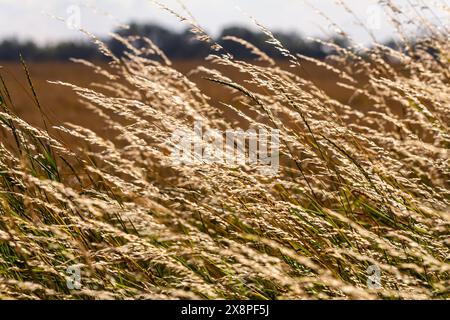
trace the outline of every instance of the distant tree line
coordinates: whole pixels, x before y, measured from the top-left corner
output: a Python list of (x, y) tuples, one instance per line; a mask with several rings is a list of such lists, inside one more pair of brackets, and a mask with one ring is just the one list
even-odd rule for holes
[[(23, 42), (12, 39), (7, 39), (0, 42), (0, 60), (7, 61), (17, 60), (20, 52), (28, 61), (66, 60), (73, 57), (92, 60), (104, 59), (93, 43), (87, 42), (61, 42), (53, 45), (39, 46), (30, 41)], [(132, 23), (129, 29), (115, 31), (122, 36), (137, 35), (150, 38), (170, 59), (193, 59), (205, 57), (210, 53), (210, 48), (206, 43), (196, 40), (190, 31), (175, 32), (154, 24), (144, 24)], [(235, 42), (223, 40), (224, 36), (235, 36), (243, 39), (253, 44), (270, 56), (276, 58), (283, 58), (273, 45), (267, 43), (268, 37), (262, 33), (245, 28), (233, 26), (223, 29), (216, 41), (237, 58), (244, 59), (252, 58), (252, 53), (241, 45)], [(327, 50), (320, 44), (314, 41), (310, 41), (295, 33), (274, 32), (274, 36), (281, 41), (286, 48), (293, 53), (297, 53), (316, 58), (324, 58), (327, 54)], [(122, 56), (128, 49), (119, 41), (112, 38), (102, 39), (116, 56)], [(344, 46), (348, 45), (345, 40), (338, 38), (330, 39)], [(139, 47), (142, 43), (135, 43)], [(138, 39), (134, 42), (143, 41)]]

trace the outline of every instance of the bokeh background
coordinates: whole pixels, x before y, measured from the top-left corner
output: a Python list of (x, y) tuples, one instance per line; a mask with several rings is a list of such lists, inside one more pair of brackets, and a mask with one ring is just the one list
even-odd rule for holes
[[(188, 29), (189, 25), (159, 6), (155, 1), (143, 0), (87, 0), (83, 1), (57, 0), (33, 1), (0, 0), (0, 72), (7, 82), (15, 101), (16, 113), (36, 126), (40, 124), (39, 111), (33, 107), (33, 101), (22, 66), (19, 62), (19, 52), (23, 56), (29, 67), (34, 84), (43, 107), (53, 125), (69, 121), (93, 128), (98, 124), (96, 118), (84, 111), (83, 107), (70, 89), (49, 83), (48, 81), (64, 81), (87, 87), (102, 79), (86, 67), (68, 61), (72, 57), (107, 64), (96, 48), (78, 28), (83, 28), (107, 43), (115, 54), (120, 55), (125, 48), (110, 38), (110, 32), (118, 32), (125, 35), (138, 33), (149, 37), (174, 61), (174, 67), (186, 74), (210, 53), (207, 45), (194, 40)], [(309, 38), (317, 38), (349, 45), (339, 37), (340, 30), (345, 31), (356, 43), (368, 46), (374, 40), (395, 47), (395, 29), (390, 22), (390, 18), (376, 0), (341, 1), (327, 0), (306, 1), (302, 0), (216, 0), (212, 1), (196, 0), (161, 0), (160, 3), (187, 17), (192, 16), (202, 28), (240, 59), (252, 59), (248, 52), (238, 45), (221, 40), (224, 35), (236, 35), (254, 44), (279, 60), (283, 59), (271, 45), (266, 43), (267, 38), (259, 31), (252, 18), (274, 32), (276, 37), (292, 52), (323, 59), (328, 55), (328, 49)], [(415, 11), (439, 26), (444, 13), (442, 4), (448, 4), (448, 0), (395, 0), (395, 4), (405, 13)], [(302, 76), (328, 87), (334, 98), (347, 102), (351, 93), (335, 86), (335, 79), (305, 63)], [(217, 91), (215, 86), (194, 77), (206, 93), (218, 101), (229, 102), (230, 98), (223, 95), (223, 91)], [(409, 21), (412, 37), (424, 34), (420, 21)], [(281, 60), (280, 64), (288, 67), (288, 63)], [(125, 24), (132, 27), (128, 30), (124, 29)], [(402, 19), (403, 15), (397, 15), (396, 19)]]

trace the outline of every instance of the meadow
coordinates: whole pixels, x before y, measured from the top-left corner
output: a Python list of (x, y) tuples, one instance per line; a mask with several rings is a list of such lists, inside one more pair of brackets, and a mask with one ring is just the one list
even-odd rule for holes
[[(111, 60), (108, 64), (83, 61), (39, 64), (7, 63), (0, 70), (0, 299), (418, 299), (445, 299), (449, 298), (450, 148), (450, 51), (447, 28), (426, 24), (427, 36), (412, 43), (398, 25), (403, 45), (396, 50), (376, 43), (368, 49), (354, 44), (348, 49), (333, 43), (322, 43), (334, 52), (322, 61), (290, 53), (264, 26), (257, 25), (273, 46), (287, 58), (277, 62), (251, 44), (239, 39), (231, 39), (254, 53), (255, 61), (239, 61), (212, 39), (193, 20), (176, 15), (189, 23), (194, 34), (212, 47), (207, 61), (172, 62), (147, 38), (144, 46), (134, 47), (134, 39), (117, 37), (129, 51), (122, 59), (115, 56), (100, 40), (94, 39), (101, 52)], [(265, 174), (257, 166), (234, 164), (175, 165), (171, 156), (171, 135), (179, 128), (190, 130), (198, 120), (206, 127), (223, 131), (236, 128), (277, 129), (280, 135), (280, 164), (277, 174)], [(203, 148), (216, 148), (205, 140)]]

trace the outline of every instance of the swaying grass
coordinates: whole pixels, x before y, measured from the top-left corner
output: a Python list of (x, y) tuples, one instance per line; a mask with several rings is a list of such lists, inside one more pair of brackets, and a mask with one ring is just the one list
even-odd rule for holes
[[(56, 84), (72, 87), (88, 110), (103, 119), (97, 132), (70, 123), (55, 128), (60, 134), (53, 134), (42, 112), (42, 128), (32, 126), (13, 114), (14, 102), (2, 77), (0, 91), (0, 122), (3, 132), (0, 148), (0, 298), (40, 299), (131, 298), (272, 299), (335, 298), (390, 299), (449, 298), (450, 150), (450, 50), (447, 26), (426, 25), (427, 37), (412, 44), (404, 34), (401, 23), (391, 14), (403, 41), (402, 49), (396, 50), (377, 44), (368, 49), (358, 47), (342, 48), (332, 43), (323, 43), (335, 51), (325, 62), (291, 54), (264, 28), (258, 24), (271, 43), (291, 61), (292, 69), (286, 70), (252, 45), (233, 37), (226, 38), (241, 44), (257, 56), (258, 63), (236, 60), (203, 32), (196, 22), (172, 12), (189, 23), (199, 40), (209, 42), (213, 53), (208, 58), (218, 69), (200, 66), (188, 75), (180, 74), (150, 39), (145, 39), (146, 47), (134, 47), (135, 39), (117, 38), (130, 50), (124, 58), (115, 57), (99, 40), (94, 39), (104, 54), (112, 58), (108, 69), (78, 60), (106, 78), (93, 89), (65, 83)], [(171, 162), (169, 141), (175, 129), (192, 127), (197, 120), (206, 127), (220, 129), (275, 128), (280, 130), (280, 168), (277, 176), (268, 176), (251, 167), (205, 163), (201, 166), (176, 166)], [(345, 103), (333, 99), (325, 88), (308, 80), (301, 66), (305, 63), (315, 63), (325, 77), (334, 77), (342, 89), (353, 93), (351, 99)], [(208, 98), (191, 78), (198, 73), (235, 98), (231, 106)], [(70, 290), (66, 283), (68, 266), (78, 266), (81, 270), (81, 290)], [(379, 267), (381, 276), (381, 288), (367, 288), (369, 266)], [(84, 144), (83, 148), (71, 148), (59, 136), (71, 135)], [(36, 106), (41, 108), (29, 71), (23, 62)], [(230, 79), (226, 70), (239, 70), (241, 79)], [(114, 134), (101, 135), (105, 127)]]

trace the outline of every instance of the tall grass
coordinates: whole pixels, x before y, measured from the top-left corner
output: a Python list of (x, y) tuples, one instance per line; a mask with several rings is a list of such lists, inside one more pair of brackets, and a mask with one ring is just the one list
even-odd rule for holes
[[(311, 298), (390, 299), (449, 298), (450, 151), (449, 27), (427, 24), (427, 36), (413, 44), (406, 36), (397, 14), (391, 16), (403, 41), (401, 49), (395, 50), (376, 43), (370, 49), (361, 47), (343, 48), (333, 43), (324, 43), (335, 53), (324, 61), (292, 54), (263, 27), (258, 24), (273, 45), (289, 59), (293, 67), (286, 70), (258, 49), (242, 40), (229, 36), (228, 41), (236, 41), (257, 55), (257, 63), (236, 60), (204, 33), (195, 21), (173, 12), (181, 19), (189, 22), (198, 38), (211, 44), (212, 53), (207, 60), (218, 68), (200, 66), (187, 75), (179, 73), (150, 39), (145, 39), (146, 47), (134, 47), (135, 40), (116, 37), (130, 49), (124, 58), (117, 58), (96, 38), (102, 52), (112, 58), (108, 68), (77, 60), (105, 77), (105, 82), (89, 88), (58, 82), (73, 89), (89, 111), (103, 119), (96, 132), (72, 123), (50, 129), (43, 112), (41, 127), (33, 127), (14, 114), (14, 98), (10, 96), (7, 84), (0, 79), (0, 123), (4, 130), (0, 147), (0, 298), (51, 299), (103, 298), (112, 299), (196, 298), (207, 299), (296, 299)], [(174, 165), (169, 151), (172, 132), (181, 128), (190, 129), (197, 120), (210, 129), (271, 128), (280, 130), (280, 169), (276, 176), (266, 175), (252, 167), (209, 163), (200, 166)], [(345, 103), (334, 99), (327, 89), (309, 79), (302, 66), (310, 62), (352, 95)], [(234, 98), (233, 104), (222, 104), (209, 98), (191, 78), (200, 75)], [(70, 265), (81, 269), (81, 289), (71, 289), (66, 284)], [(370, 266), (380, 269), (381, 288), (367, 287)], [(23, 62), (36, 107), (42, 108), (30, 72)], [(76, 148), (66, 145), (63, 136), (74, 136), (84, 147)], [(235, 80), (226, 73), (237, 69), (243, 76)], [(387, 11), (395, 13), (388, 0)]]

